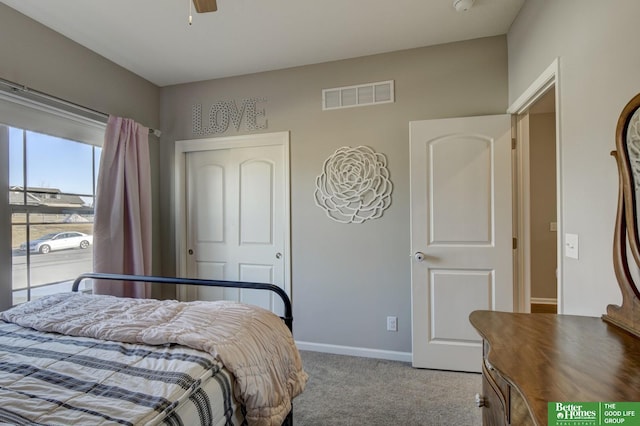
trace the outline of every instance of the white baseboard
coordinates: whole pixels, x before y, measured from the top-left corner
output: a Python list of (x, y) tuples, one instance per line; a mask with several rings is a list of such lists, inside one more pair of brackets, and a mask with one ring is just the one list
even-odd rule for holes
[(408, 362), (412, 362), (412, 353), (408, 352), (404, 352), (383, 350), (366, 348), (343, 346), (327, 344), (314, 343), (310, 342), (296, 341), (298, 349), (302, 350), (326, 353), (341, 355), (357, 356), (362, 357), (397, 361)]
[(536, 298), (532, 297), (529, 301), (533, 304), (557, 305), (557, 299), (555, 298)]

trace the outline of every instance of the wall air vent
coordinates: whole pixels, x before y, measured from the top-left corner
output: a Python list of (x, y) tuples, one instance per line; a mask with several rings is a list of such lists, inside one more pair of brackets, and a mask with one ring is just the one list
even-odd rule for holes
[(385, 103), (394, 103), (394, 80), (335, 88), (327, 89), (323, 89), (322, 94), (323, 110), (327, 110), (362, 106)]

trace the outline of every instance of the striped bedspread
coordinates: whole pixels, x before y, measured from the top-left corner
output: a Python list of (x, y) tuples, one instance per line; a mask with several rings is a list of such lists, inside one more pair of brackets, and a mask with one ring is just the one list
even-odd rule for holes
[(239, 425), (243, 423), (242, 411), (236, 407), (232, 390), (232, 377), (214, 357), (204, 352), (177, 345), (154, 346), (114, 342), (42, 332), (0, 321), (0, 423), (15, 425), (97, 425), (102, 424), (147, 425), (165, 424), (174, 425)]

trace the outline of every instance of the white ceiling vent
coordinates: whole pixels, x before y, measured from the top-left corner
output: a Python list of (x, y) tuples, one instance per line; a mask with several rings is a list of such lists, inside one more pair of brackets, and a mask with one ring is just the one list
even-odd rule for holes
[(381, 82), (327, 89), (323, 89), (322, 94), (323, 110), (345, 108), (385, 103), (394, 103), (394, 81), (390, 80)]

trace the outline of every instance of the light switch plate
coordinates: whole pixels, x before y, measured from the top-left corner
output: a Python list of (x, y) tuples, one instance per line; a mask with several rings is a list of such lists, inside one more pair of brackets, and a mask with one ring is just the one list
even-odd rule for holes
[(565, 256), (569, 258), (578, 259), (579, 249), (578, 250), (579, 244), (579, 239), (577, 234), (571, 234), (567, 233), (565, 236)]

